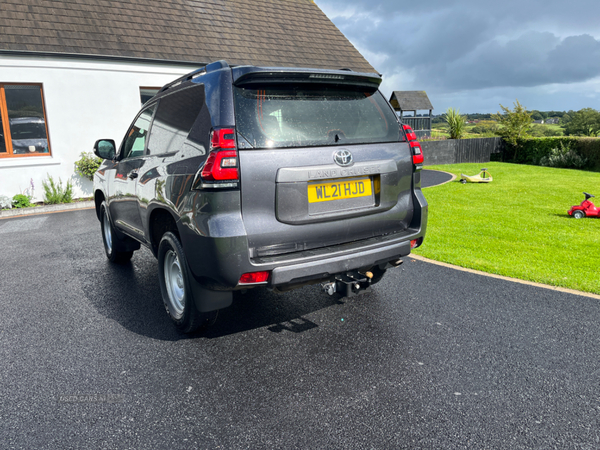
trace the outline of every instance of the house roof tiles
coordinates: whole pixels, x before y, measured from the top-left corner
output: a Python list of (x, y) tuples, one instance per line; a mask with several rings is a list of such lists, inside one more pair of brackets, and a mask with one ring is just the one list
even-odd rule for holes
[(303, 66), (334, 69), (348, 67), (357, 71), (370, 72), (376, 71), (315, 4), (312, 0), (131, 0), (116, 1), (97, 0), (2, 0), (3, 13), (0, 17), (0, 51), (31, 51), (47, 53), (66, 53), (190, 62), (201, 64), (225, 58), (230, 64), (249, 64), (298, 67)]

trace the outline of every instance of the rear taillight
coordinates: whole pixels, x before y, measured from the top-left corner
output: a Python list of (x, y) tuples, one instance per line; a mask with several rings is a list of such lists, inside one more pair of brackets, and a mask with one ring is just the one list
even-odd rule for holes
[(403, 129), (412, 152), (413, 163), (416, 167), (418, 169), (422, 168), (422, 166), (424, 159), (421, 146), (417, 139), (416, 134), (413, 130), (409, 125), (403, 125)]
[(236, 149), (235, 136), (235, 130), (232, 128), (221, 128), (219, 129), (215, 129), (211, 131), (211, 151), (215, 149)]
[(417, 141), (411, 141), (410, 144), (413, 154), (413, 164), (417, 165), (418, 164), (423, 164), (424, 160), (420, 143)]
[(201, 176), (204, 181), (213, 181), (236, 180), (240, 179), (237, 165), (237, 150), (217, 150), (210, 153), (201, 172)]
[(417, 140), (417, 138), (416, 134), (409, 125), (403, 125), (403, 128), (405, 131), (407, 141), (412, 141)]
[(236, 148), (235, 129), (231, 128), (218, 128), (211, 131), (210, 142), (210, 152), (201, 170), (194, 183), (194, 187), (211, 188), (225, 188), (238, 187), (239, 177), (238, 157)]

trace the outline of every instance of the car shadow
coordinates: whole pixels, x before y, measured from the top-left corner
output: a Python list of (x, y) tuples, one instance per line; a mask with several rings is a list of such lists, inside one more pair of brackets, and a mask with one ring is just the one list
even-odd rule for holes
[(91, 305), (102, 315), (118, 323), (131, 332), (154, 339), (172, 341), (184, 339), (207, 338), (212, 339), (267, 326), (270, 332), (288, 332), (301, 333), (319, 326), (304, 316), (319, 310), (343, 303), (340, 299), (322, 292), (319, 286), (309, 286), (289, 292), (279, 294), (264, 288), (251, 289), (244, 294), (235, 291), (232, 305), (220, 311), (216, 323), (212, 326), (198, 333), (184, 334), (177, 331), (166, 314), (161, 295), (157, 272), (157, 261), (148, 250), (142, 249), (135, 253), (132, 261), (125, 264), (113, 264), (104, 259), (98, 259), (88, 262), (89, 267), (79, 265), (78, 269), (85, 293)]
[(250, 290), (243, 294), (235, 291), (233, 302), (231, 306), (220, 311), (216, 323), (202, 334), (205, 338), (216, 338), (264, 327), (275, 333), (286, 332), (301, 333), (316, 328), (317, 324), (309, 320), (305, 316), (319, 310), (344, 303), (343, 299), (323, 293), (318, 285), (310, 286), (284, 293), (276, 293), (265, 288), (258, 288)]

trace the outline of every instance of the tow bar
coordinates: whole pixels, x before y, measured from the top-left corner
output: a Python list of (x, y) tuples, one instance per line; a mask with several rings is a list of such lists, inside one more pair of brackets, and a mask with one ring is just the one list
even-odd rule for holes
[(357, 295), (362, 292), (369, 292), (373, 276), (373, 272), (367, 272), (363, 274), (356, 271), (351, 271), (344, 274), (335, 275), (335, 281), (324, 283), (322, 285), (322, 289), (330, 295), (332, 295), (337, 292), (344, 297), (349, 297)]
[[(366, 271), (364, 274), (357, 271), (350, 271), (343, 274), (334, 275), (334, 281), (323, 283), (321, 285), (322, 289), (330, 295), (334, 295), (336, 292), (345, 297), (349, 297), (357, 295), (363, 292), (369, 292), (371, 289), (371, 285), (374, 274), (370, 271)], [(403, 263), (402, 258), (388, 262), (383, 269), (384, 270), (394, 267), (397, 267)]]

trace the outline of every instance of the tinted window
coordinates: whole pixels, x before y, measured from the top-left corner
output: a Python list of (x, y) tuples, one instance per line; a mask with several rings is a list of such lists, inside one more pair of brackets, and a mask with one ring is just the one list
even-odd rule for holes
[(184, 142), (204, 103), (204, 97), (203, 86), (195, 86), (174, 93), (164, 97), (160, 100), (155, 118), (153, 124), (148, 146), (148, 150), (150, 154), (159, 154), (179, 151)]
[(155, 106), (155, 104), (142, 112), (128, 132), (123, 145), (122, 152), (122, 159), (133, 157), (143, 156), (147, 137)]
[(360, 143), (394, 142), (399, 140), (399, 126), (394, 114), (379, 91), (373, 92), (364, 92), (354, 89), (320, 86), (305, 86), (292, 87), (284, 86), (278, 88), (268, 87), (264, 89), (235, 88), (236, 116), (236, 129), (242, 135), (256, 148), (359, 144)]

